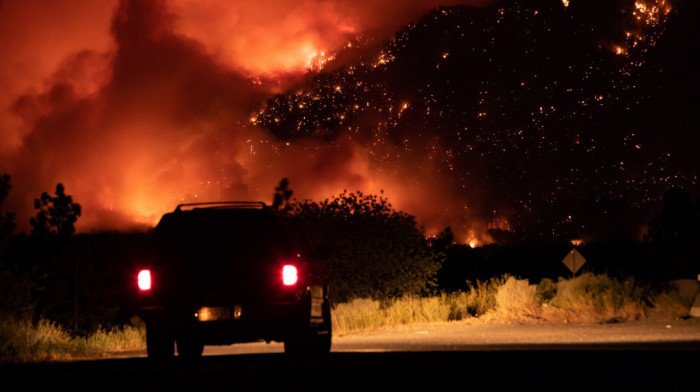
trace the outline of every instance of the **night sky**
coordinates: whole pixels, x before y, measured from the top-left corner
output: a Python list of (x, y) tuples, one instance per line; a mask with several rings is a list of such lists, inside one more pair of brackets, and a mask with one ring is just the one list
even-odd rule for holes
[[(679, 185), (698, 197), (698, 135), (699, 5), (693, 0), (616, 0), (603, 2), (550, 0), (456, 1), (436, 9), (441, 2), (421, 1), (407, 7), (400, 2), (241, 2), (239, 6), (213, 1), (200, 4), (189, 1), (115, 2), (109, 7), (71, 1), (72, 13), (32, 0), (24, 7), (0, 1), (0, 49), (9, 54), (0, 64), (0, 84), (6, 92), (0, 99), (0, 171), (12, 175), (13, 188), (5, 208), (17, 212), (20, 229), (26, 229), (33, 199), (62, 181), (84, 210), (78, 229), (124, 229), (153, 224), (161, 214), (183, 201), (258, 199), (270, 202), (274, 185), (287, 176), (298, 198), (322, 199), (345, 190), (384, 194), (395, 207), (415, 215), (430, 235), (450, 225), (461, 242), (487, 243), (508, 238), (572, 240), (640, 239), (666, 188)], [(38, 28), (35, 20), (50, 20)]]

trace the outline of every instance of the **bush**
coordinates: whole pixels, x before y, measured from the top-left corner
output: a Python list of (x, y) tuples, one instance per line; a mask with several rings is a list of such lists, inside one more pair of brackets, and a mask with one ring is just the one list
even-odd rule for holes
[(567, 280), (560, 280), (557, 284), (556, 296), (551, 300), (551, 305), (566, 312), (566, 320), (579, 321), (595, 321), (615, 318), (636, 319), (644, 317), (645, 313), (644, 301), (647, 297), (647, 289), (641, 286), (632, 278), (622, 281), (603, 275), (596, 275), (589, 273), (585, 273), (577, 277)]
[(665, 318), (675, 319), (688, 317), (692, 303), (690, 303), (681, 296), (679, 292), (675, 290), (663, 291), (652, 297), (653, 312)]
[(501, 322), (537, 320), (537, 322), (605, 322), (643, 318), (655, 313), (666, 319), (670, 319), (687, 316), (691, 303), (679, 293), (677, 288), (669, 286), (655, 292), (648, 286), (631, 279), (620, 281), (604, 275), (595, 275), (588, 273), (572, 279), (561, 279), (557, 282), (546, 279), (533, 286), (528, 281), (506, 276), (494, 278), (485, 282), (477, 281), (468, 292), (458, 292), (425, 298), (408, 297), (381, 301), (366, 299), (356, 299), (348, 303), (338, 304), (332, 315), (334, 331), (339, 334), (360, 330), (432, 322), (442, 322), (466, 319), (471, 316), (480, 316), (471, 320), (482, 322)]
[(424, 232), (419, 228), (413, 216), (394, 210), (385, 198), (359, 193), (345, 193), (319, 203), (310, 201), (296, 202), (292, 205), (292, 214), (306, 233), (313, 246), (328, 245), (335, 251), (322, 268), (329, 275), (332, 302), (344, 302), (357, 298), (369, 297), (380, 300), (424, 293), (434, 286), (434, 278), (441, 261), (428, 245)]
[(537, 286), (529, 284), (528, 280), (519, 280), (513, 277), (508, 277), (504, 283), (497, 288), (495, 298), (497, 314), (500, 318), (506, 320), (520, 320), (524, 318), (539, 318), (540, 306), (536, 298)]
[(547, 302), (554, 298), (556, 294), (556, 283), (552, 281), (552, 280), (548, 278), (543, 278), (537, 286), (536, 291), (536, 296), (538, 303), (542, 304)]
[(445, 293), (441, 294), (441, 301), (449, 308), (449, 312), (447, 316), (447, 321), (456, 321), (465, 319), (472, 316), (469, 311), (468, 306), (468, 294), (464, 292), (456, 292), (447, 294)]
[(508, 277), (507, 275), (502, 277), (496, 277), (492, 278), (488, 281), (478, 281), (474, 284), (467, 282), (468, 289), (466, 303), (467, 301), (466, 309), (468, 314), (478, 317), (496, 308), (496, 294), (500, 286), (504, 284)]

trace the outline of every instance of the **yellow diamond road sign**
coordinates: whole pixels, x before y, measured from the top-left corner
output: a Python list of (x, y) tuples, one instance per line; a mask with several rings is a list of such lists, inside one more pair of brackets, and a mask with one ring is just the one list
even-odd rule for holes
[(566, 265), (572, 272), (575, 276), (576, 273), (586, 261), (586, 260), (576, 249), (572, 249), (564, 258), (561, 262)]

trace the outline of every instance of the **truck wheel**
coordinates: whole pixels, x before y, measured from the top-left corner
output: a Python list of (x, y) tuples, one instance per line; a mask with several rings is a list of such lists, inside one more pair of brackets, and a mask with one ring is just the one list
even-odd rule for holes
[(177, 339), (177, 349), (179, 357), (183, 359), (199, 359), (202, 355), (204, 346), (199, 340), (193, 337), (189, 336), (185, 336)]
[(285, 353), (295, 355), (305, 355), (318, 356), (330, 353), (332, 339), (331, 310), (329, 302), (325, 300), (322, 306), (323, 312), (323, 322), (315, 326), (311, 323), (310, 308), (310, 301), (308, 309), (305, 310), (301, 324), (294, 334), (284, 341), (284, 345)]
[(172, 358), (174, 354), (174, 345), (175, 341), (172, 336), (155, 324), (147, 324), (146, 336), (147, 350), (148, 357), (152, 359), (161, 360)]

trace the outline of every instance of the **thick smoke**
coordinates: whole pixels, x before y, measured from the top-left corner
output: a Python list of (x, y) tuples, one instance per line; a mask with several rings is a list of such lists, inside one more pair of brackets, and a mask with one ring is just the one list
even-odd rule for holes
[(278, 180), (289, 177), (298, 198), (324, 198), (346, 189), (377, 193), (384, 189), (395, 205), (415, 214), (423, 201), (438, 200), (439, 185), (420, 188), (420, 172), (408, 183), (398, 180), (397, 173), (378, 173), (368, 164), (367, 151), (355, 141), (342, 137), (329, 144), (310, 140), (289, 144), (275, 140), (263, 129), (249, 126), (248, 116), (268, 95), (270, 90), (255, 83), (255, 76), (301, 75), (311, 54), (334, 50), (359, 32), (369, 30), (389, 32), (439, 3), (431, 1), (405, 2), (255, 1), (133, 1), (111, 2), (75, 1), (58, 4), (49, 1), (27, 0), (20, 2), (3, 2), (0, 6), (0, 49), (5, 55), (0, 61), (0, 88), (5, 92), (0, 98), (0, 172), (11, 173), (13, 188), (5, 208), (16, 212), (20, 229), (27, 230), (34, 198), (61, 182), (83, 207), (83, 216), (78, 222), (78, 230), (121, 229), (152, 225), (163, 212), (170, 210), (178, 203), (204, 200), (255, 199), (268, 201)]
[(172, 3), (172, 8), (179, 16), (177, 23), (179, 32), (204, 44), (208, 52), (219, 61), (257, 76), (266, 75), (276, 75), (282, 72), (296, 73), (316, 57), (321, 57), (340, 47), (353, 37), (361, 33), (379, 34), (388, 37), (403, 25), (415, 19), (425, 12), (440, 5), (465, 4), (486, 4), (486, 0), (452, 0), (444, 1), (428, 0), (404, 1), (344, 0), (250, 0), (233, 2), (188, 0), (177, 0)]

